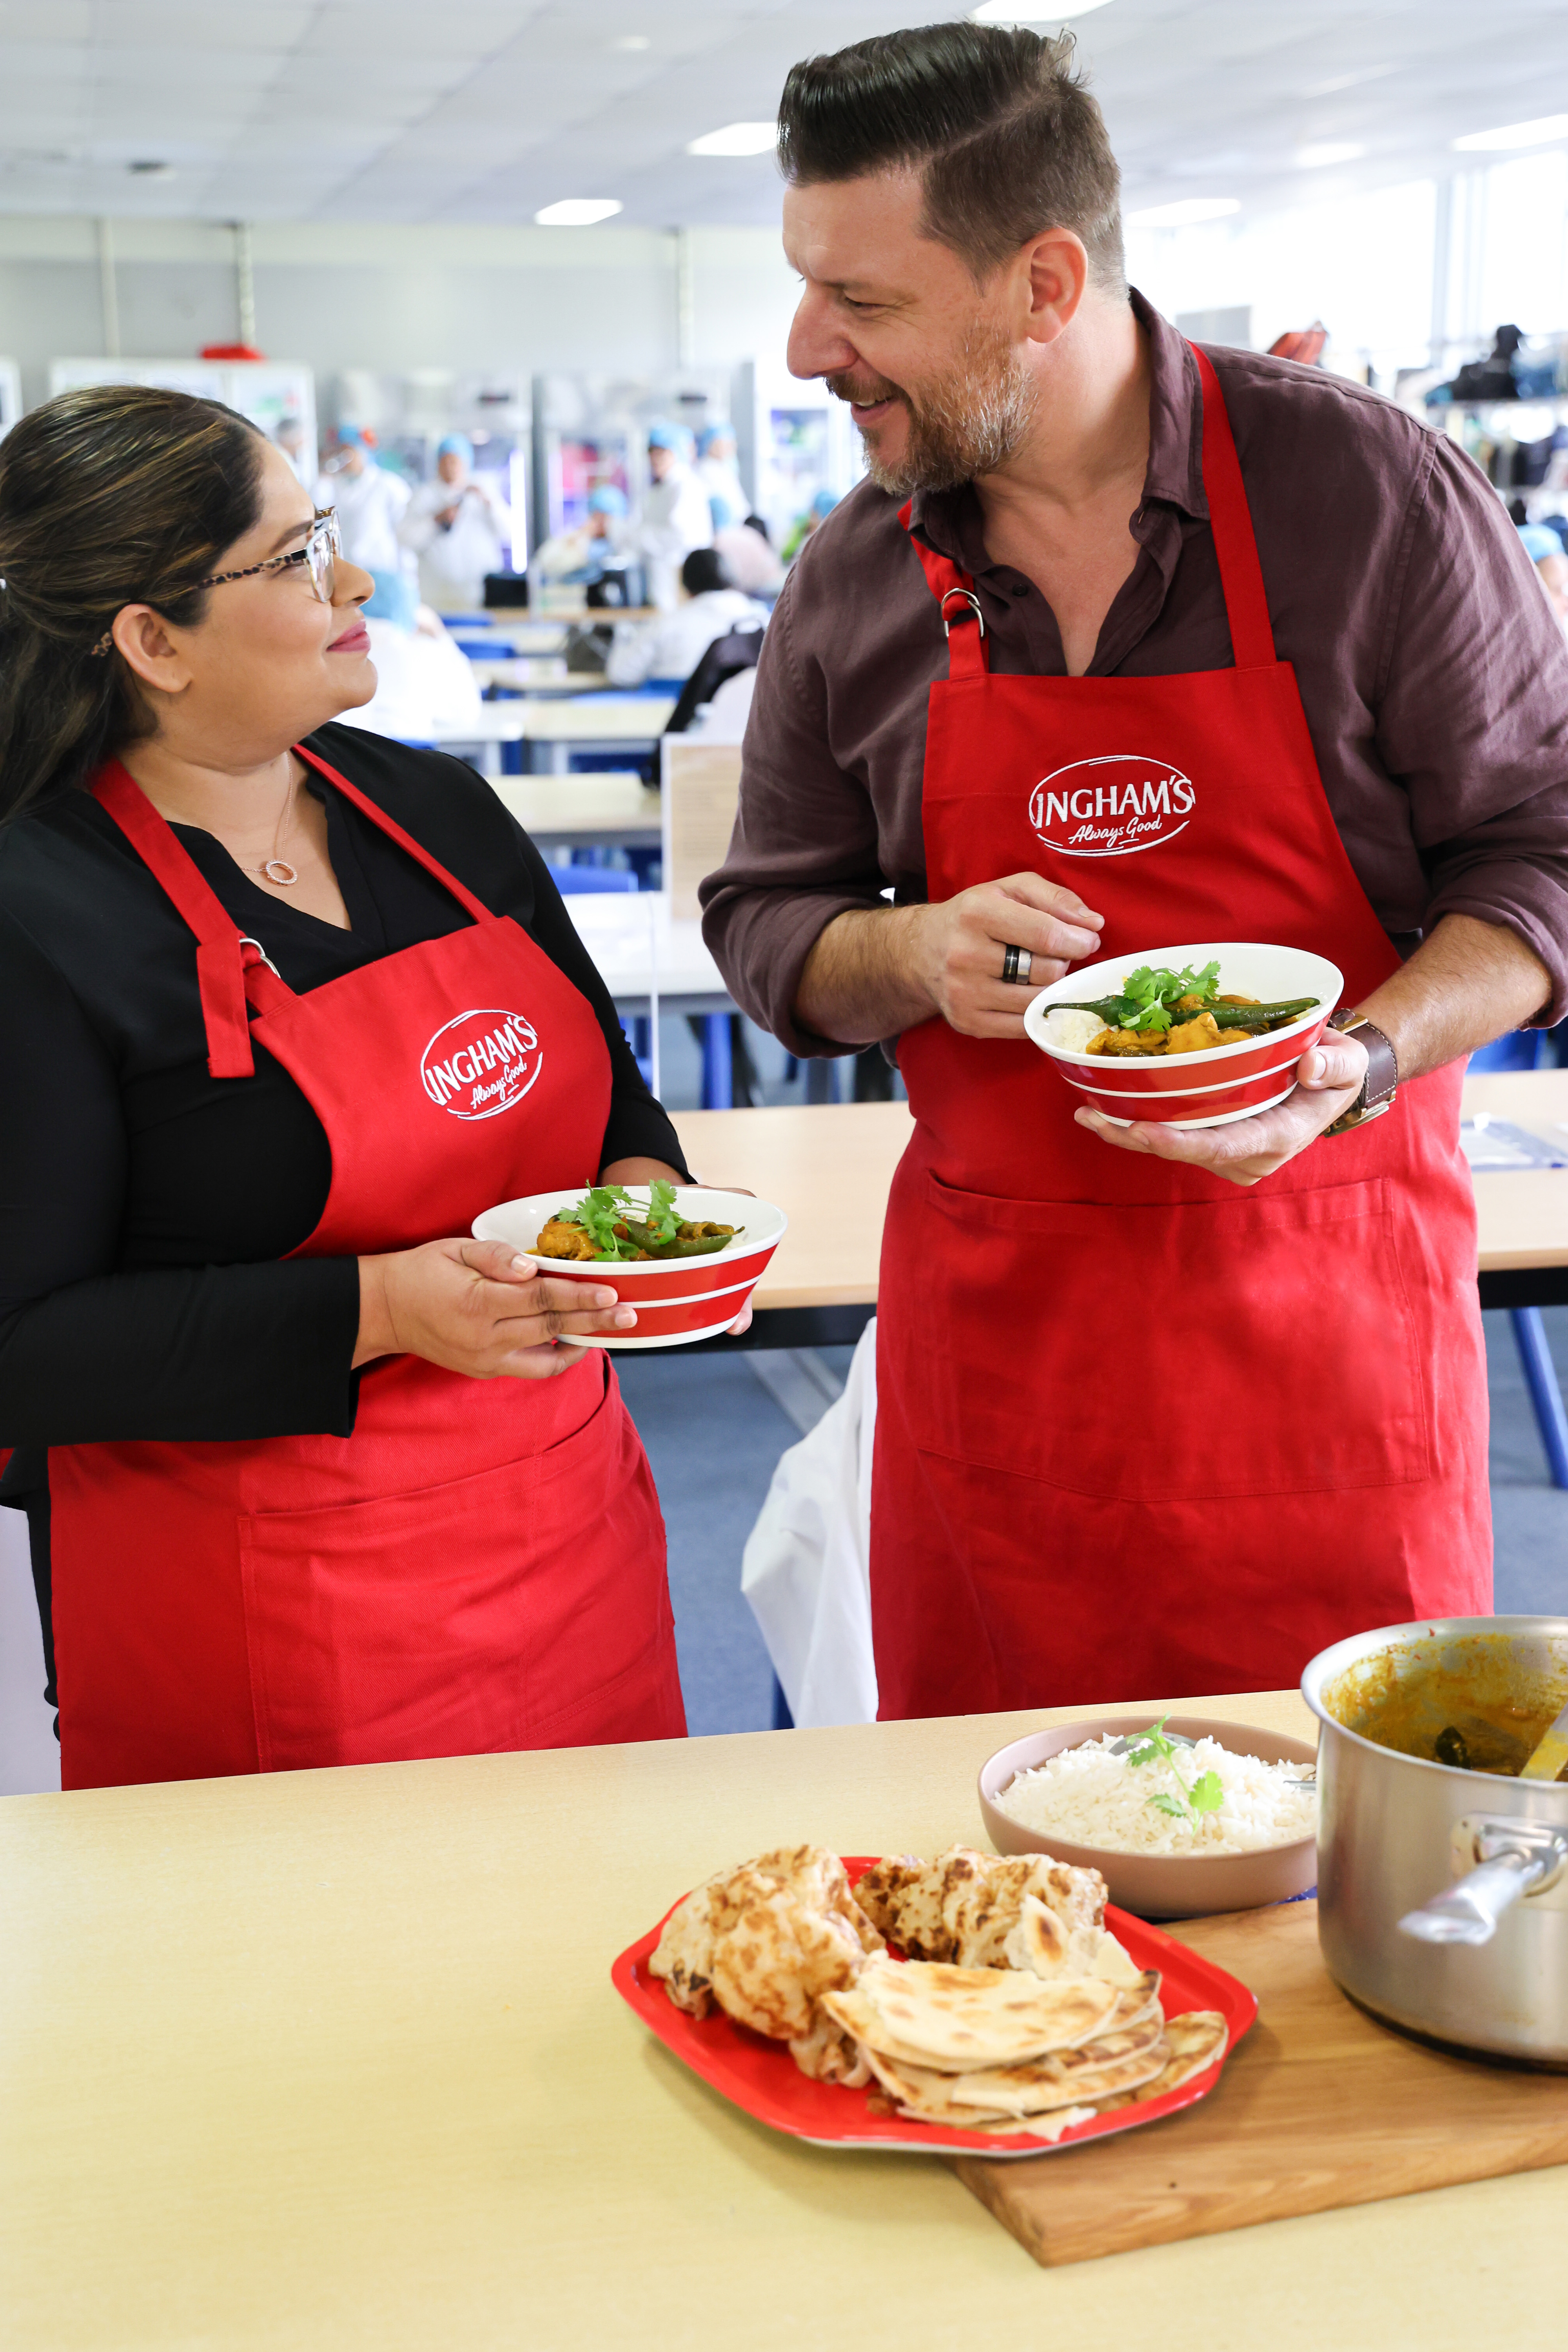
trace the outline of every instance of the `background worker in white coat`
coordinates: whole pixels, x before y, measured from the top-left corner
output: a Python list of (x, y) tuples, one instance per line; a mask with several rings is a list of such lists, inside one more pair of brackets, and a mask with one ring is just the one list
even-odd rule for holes
[(650, 601), (664, 612), (676, 610), (679, 568), (689, 552), (711, 545), (713, 526), (707, 491), (687, 458), (691, 441), (682, 428), (657, 422), (648, 432), (648, 467), (652, 483), (643, 500), (640, 547), (647, 566)]
[(733, 429), (726, 421), (706, 426), (697, 438), (697, 474), (709, 499), (713, 532), (742, 524), (751, 507), (737, 470), (737, 444)]
[(483, 606), (485, 575), (502, 569), (503, 550), (512, 544), (512, 511), (491, 480), (473, 472), (474, 448), (466, 436), (453, 432), (437, 445), (436, 478), (414, 492), (398, 532), (403, 545), (418, 556), (420, 599), (440, 612), (476, 612)]
[(626, 496), (616, 484), (600, 484), (589, 494), (586, 520), (581, 524), (552, 535), (532, 555), (530, 568), (543, 579), (593, 584), (608, 569), (618, 568), (627, 561), (631, 539)]
[(685, 683), (710, 646), (736, 627), (764, 627), (768, 618), (767, 607), (738, 589), (720, 554), (710, 547), (689, 552), (680, 569), (680, 600), (675, 612), (657, 621), (618, 623), (606, 667), (612, 686), (633, 688), (650, 679)]
[(337, 448), (328, 458), (314, 492), (317, 507), (336, 509), (345, 557), (360, 568), (378, 573), (397, 572), (408, 568), (406, 556), (398, 541), (398, 527), (411, 500), (410, 486), (400, 477), (379, 466), (361, 428), (347, 422), (337, 426)]

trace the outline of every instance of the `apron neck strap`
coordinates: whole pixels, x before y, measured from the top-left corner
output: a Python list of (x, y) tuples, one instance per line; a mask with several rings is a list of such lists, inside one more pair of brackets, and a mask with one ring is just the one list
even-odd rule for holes
[[(1223, 397), (1213, 366), (1205, 352), (1192, 344), (1202, 389), (1202, 472), (1236, 665), (1238, 670), (1273, 667), (1277, 656), (1259, 560), (1240, 467)], [(911, 535), (911, 542), (932, 594), (941, 608), (948, 637), (951, 678), (984, 677), (989, 671), (989, 652), (983, 614), (971, 575)], [(899, 519), (907, 534), (910, 530), (912, 501), (901, 508)]]
[[(99, 772), (90, 787), (99, 803), (124, 834), (197, 940), (196, 967), (208, 1051), (208, 1070), (214, 1079), (254, 1076), (248, 1007), (264, 1013), (283, 1010), (295, 997), (255, 940), (242, 934), (169, 825), (120, 761), (112, 759)], [(435, 858), (334, 768), (303, 746), (295, 746), (298, 755), (351, 800), (358, 809), (439, 881), (476, 921), (491, 920), (489, 909)]]
[(1224, 400), (1212, 362), (1202, 350), (1191, 344), (1202, 387), (1202, 474), (1237, 668), (1246, 669), (1273, 667), (1277, 658), (1267, 599), (1243, 478)]
[(268, 995), (290, 995), (253, 941), (247, 941), (161, 814), (118, 761), (110, 761), (95, 775), (90, 787), (99, 803), (123, 833), (196, 939), (196, 967), (208, 1051), (208, 1070), (213, 1078), (248, 1077), (255, 1070), (247, 1010), (255, 971), (258, 984)]
[(423, 866), (478, 923), (493, 920), (490, 909), (379, 806), (327, 761), (302, 743), (294, 747), (297, 755), (331, 784), (370, 821)]
[[(986, 677), (989, 671), (989, 653), (984, 615), (971, 575), (911, 535), (910, 541), (942, 614), (949, 652), (949, 677), (952, 680)], [(907, 534), (910, 530), (912, 501), (901, 508), (899, 519)]]

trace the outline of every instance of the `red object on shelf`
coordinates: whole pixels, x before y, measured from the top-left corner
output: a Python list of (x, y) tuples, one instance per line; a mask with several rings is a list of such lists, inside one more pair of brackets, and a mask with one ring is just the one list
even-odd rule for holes
[(204, 360), (216, 362), (259, 362), (265, 361), (265, 354), (250, 345), (242, 342), (203, 346), (198, 355)]

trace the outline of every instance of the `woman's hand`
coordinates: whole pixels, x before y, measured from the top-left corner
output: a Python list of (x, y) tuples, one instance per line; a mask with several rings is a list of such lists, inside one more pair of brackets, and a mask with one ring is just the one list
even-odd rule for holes
[(361, 1312), (353, 1367), (389, 1353), (406, 1352), (472, 1378), (551, 1379), (584, 1361), (586, 1349), (554, 1344), (575, 1334), (622, 1333), (636, 1328), (637, 1317), (631, 1307), (618, 1305), (616, 1290), (550, 1277), (539, 1263), (506, 1244), (453, 1237), (410, 1250), (359, 1258)]

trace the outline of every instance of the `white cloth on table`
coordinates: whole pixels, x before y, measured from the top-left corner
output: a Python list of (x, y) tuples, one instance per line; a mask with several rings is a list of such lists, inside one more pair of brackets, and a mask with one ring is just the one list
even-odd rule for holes
[(876, 1419), (875, 1318), (857, 1345), (845, 1391), (808, 1434), (782, 1455), (761, 1512), (744, 1548), (741, 1587), (755, 1616), (797, 1728), (872, 1721), (877, 1716), (878, 1689), (872, 1636), (869, 1578), (871, 1466)]

